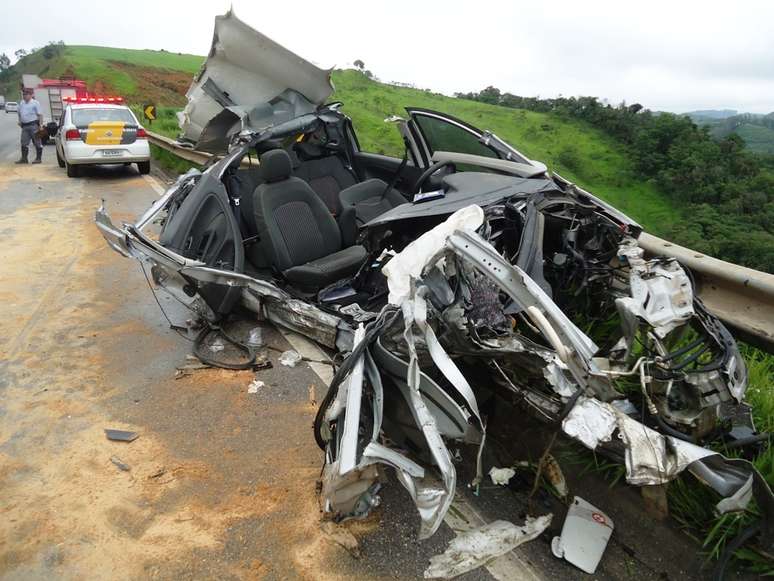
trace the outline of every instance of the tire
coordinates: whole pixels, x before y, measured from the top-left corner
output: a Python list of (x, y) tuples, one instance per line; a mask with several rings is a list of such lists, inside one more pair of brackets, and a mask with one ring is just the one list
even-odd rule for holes
[(67, 176), (71, 178), (75, 178), (80, 176), (80, 170), (79, 166), (70, 164), (66, 164), (66, 168)]
[(145, 175), (149, 174), (150, 172), (150, 161), (146, 161), (144, 162), (139, 162), (137, 163), (138, 169), (140, 174)]
[(56, 152), (57, 162), (60, 168), (65, 168), (66, 165), (64, 161), (57, 150)]

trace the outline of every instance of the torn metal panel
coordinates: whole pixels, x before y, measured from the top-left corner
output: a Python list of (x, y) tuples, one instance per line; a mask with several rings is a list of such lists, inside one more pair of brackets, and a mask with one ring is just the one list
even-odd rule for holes
[(637, 316), (648, 322), (657, 336), (663, 339), (667, 334), (685, 323), (694, 315), (692, 287), (688, 276), (676, 260), (653, 259), (647, 261), (643, 259), (644, 251), (633, 238), (626, 238), (619, 251), (621, 256), (626, 258), (629, 268), (629, 279), (631, 297), (618, 299), (617, 303)]
[[(357, 463), (356, 455), (357, 451), (360, 420), (365, 358), (361, 356), (356, 362), (350, 374), (343, 387), (346, 391), (346, 402), (343, 408), (344, 419), (338, 454), (339, 460), (339, 474), (344, 474), (354, 469)], [(365, 333), (362, 324), (355, 332), (353, 349), (364, 339)]]
[[(342, 333), (340, 328), (343, 321), (337, 317), (325, 312), (314, 306), (297, 299), (286, 298), (280, 301), (274, 300), (265, 302), (264, 306), (267, 318), (274, 323), (288, 329), (299, 333), (329, 348), (340, 348), (345, 351), (348, 344), (351, 350), (352, 338), (346, 333)], [(344, 339), (344, 344), (339, 344), (341, 339)]]
[(326, 101), (333, 91), (329, 70), (323, 70), (306, 61), (242, 22), (230, 11), (224, 15), (216, 17), (212, 45), (206, 61), (187, 92), (188, 103), (180, 117), (184, 138), (212, 152), (223, 152), (228, 143), (228, 134), (246, 127), (258, 130), (310, 113)]

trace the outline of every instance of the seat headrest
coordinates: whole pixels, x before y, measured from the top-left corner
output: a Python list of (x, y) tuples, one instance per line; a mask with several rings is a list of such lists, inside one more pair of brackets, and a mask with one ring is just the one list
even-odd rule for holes
[(271, 183), (289, 178), (291, 174), (291, 161), (286, 151), (282, 149), (274, 149), (263, 154), (260, 159), (261, 170), (265, 181)]

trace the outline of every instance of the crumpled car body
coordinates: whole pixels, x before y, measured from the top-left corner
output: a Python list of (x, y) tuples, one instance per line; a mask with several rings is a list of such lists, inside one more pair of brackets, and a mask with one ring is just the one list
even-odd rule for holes
[[(266, 102), (281, 103), (290, 89), (310, 104), (289, 114), (258, 116), (264, 104), (246, 98), (221, 102), (203, 87), (209, 78), (221, 88), (232, 86), (228, 24), (245, 38), (255, 34), (229, 15), (218, 24), (210, 58), (189, 92), (187, 136), (208, 145), (228, 143), (228, 152), (205, 170), (186, 173), (134, 224), (113, 225), (104, 207), (97, 211), (96, 224), (112, 248), (149, 266), (155, 284), (171, 293), (202, 320), (214, 323), (233, 314), (262, 319), (302, 334), (344, 358), (317, 413), (314, 436), (325, 454), (321, 496), (324, 509), (337, 519), (364, 517), (379, 501), (380, 469), (391, 467), (417, 506), (423, 538), (435, 533), (452, 501), (458, 483), (451, 447), (470, 446), (476, 449), (475, 485), (483, 478), (482, 453), (487, 443), (487, 407), (496, 401), (528, 412), (590, 448), (603, 451), (625, 464), (627, 482), (637, 485), (663, 484), (687, 469), (723, 496), (719, 511), (742, 510), (754, 496), (764, 517), (767, 539), (771, 540), (774, 505), (770, 489), (748, 461), (725, 458), (703, 445), (743, 424), (754, 430), (743, 400), (747, 382), (745, 365), (732, 336), (695, 295), (690, 275), (675, 259), (645, 256), (637, 241), (641, 226), (623, 214), (492, 135), (439, 112), (407, 108), (408, 119), (393, 119), (407, 149), (403, 160), (361, 151), (353, 125), (339, 104), (324, 106), (326, 77), (301, 61), (296, 80), (291, 66), (282, 73), (293, 82), (276, 83)], [(261, 166), (242, 167), (242, 161), (279, 149), (289, 153), (295, 175), (330, 204), (332, 188), (342, 198), (327, 207), (344, 216), (348, 190), (377, 182), (400, 194), (402, 201), (356, 224), (351, 245), (363, 246), (364, 258), (352, 273), (320, 288), (289, 280), (264, 248), (269, 235), (249, 223), (265, 192)], [(152, 223), (162, 224), (158, 238), (148, 234)], [(251, 68), (260, 69), (262, 61), (253, 55)], [(210, 123), (231, 114), (229, 123)]]

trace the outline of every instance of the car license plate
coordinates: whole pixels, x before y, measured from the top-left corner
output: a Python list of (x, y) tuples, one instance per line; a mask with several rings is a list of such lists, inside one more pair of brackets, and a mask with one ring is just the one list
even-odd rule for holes
[(122, 150), (102, 150), (103, 156), (109, 157), (118, 156), (122, 155)]

